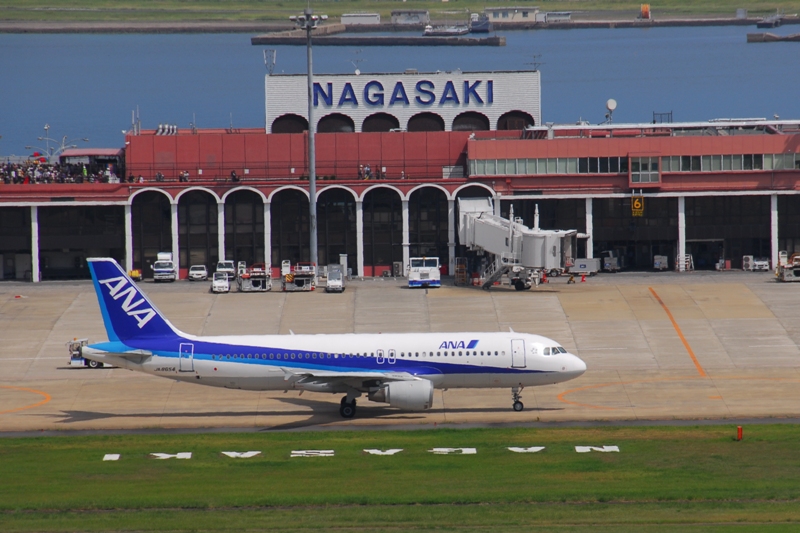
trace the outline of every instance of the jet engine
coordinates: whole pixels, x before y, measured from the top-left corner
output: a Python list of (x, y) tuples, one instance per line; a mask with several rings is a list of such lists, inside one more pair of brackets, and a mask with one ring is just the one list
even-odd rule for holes
[(369, 393), (369, 399), (372, 401), (388, 403), (390, 406), (406, 410), (415, 411), (430, 409), (433, 403), (433, 394), (434, 388), (432, 382), (423, 378), (422, 380), (415, 380), (391, 382), (384, 385), (376, 391)]

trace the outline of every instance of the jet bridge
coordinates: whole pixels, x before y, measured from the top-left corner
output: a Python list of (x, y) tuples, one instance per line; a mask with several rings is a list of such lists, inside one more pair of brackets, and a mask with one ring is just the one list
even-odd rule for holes
[(538, 228), (538, 206), (535, 217), (534, 229), (523, 225), (521, 219), (514, 218), (512, 205), (510, 220), (493, 214), (492, 198), (460, 198), (459, 203), (459, 241), (471, 250), (490, 254), (489, 263), (481, 274), (483, 288), (487, 289), (506, 275), (517, 290), (529, 289), (532, 284), (537, 284), (541, 272), (562, 271), (572, 261), (576, 244), (577, 230), (543, 230)]

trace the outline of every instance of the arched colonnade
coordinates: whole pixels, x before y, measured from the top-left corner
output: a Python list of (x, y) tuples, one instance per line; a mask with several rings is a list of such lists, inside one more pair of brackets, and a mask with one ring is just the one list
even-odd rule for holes
[[(235, 187), (220, 194), (206, 187), (188, 187), (173, 196), (163, 189), (143, 188), (133, 193), (125, 206), (126, 269), (141, 268), (146, 277), (152, 275), (151, 266), (158, 252), (171, 251), (183, 276), (190, 265), (203, 264), (212, 272), (218, 260), (223, 259), (252, 263), (267, 262), (278, 268), (282, 260), (306, 261), (310, 258), (309, 239), (308, 190), (288, 184), (267, 192), (248, 186)], [(450, 189), (437, 184), (421, 184), (406, 190), (390, 184), (375, 184), (360, 190), (341, 185), (328, 185), (317, 190), (317, 206), (318, 262), (322, 265), (340, 262), (340, 256), (345, 255), (354, 275), (365, 276), (380, 275), (398, 262), (403, 273), (410, 257), (423, 255), (438, 256), (448, 272), (453, 272), (456, 243), (456, 199), (462, 195), (491, 197), (495, 193), (483, 184), (466, 184)]]

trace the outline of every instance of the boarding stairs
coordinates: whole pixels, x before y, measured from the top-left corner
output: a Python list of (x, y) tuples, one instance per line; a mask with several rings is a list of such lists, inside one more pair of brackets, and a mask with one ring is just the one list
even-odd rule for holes
[(497, 282), (515, 266), (519, 264), (518, 259), (512, 254), (503, 254), (495, 257), (495, 260), (491, 262), (485, 270), (481, 274), (482, 284), (482, 288), (487, 289)]

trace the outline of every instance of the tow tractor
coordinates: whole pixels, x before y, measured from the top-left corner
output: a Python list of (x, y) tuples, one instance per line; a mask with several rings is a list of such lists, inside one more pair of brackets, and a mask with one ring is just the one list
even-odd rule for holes
[(290, 261), (283, 260), (281, 270), (281, 278), (282, 290), (286, 292), (305, 291), (313, 291), (316, 287), (316, 264), (305, 262), (298, 263), (292, 266)]
[(88, 344), (88, 338), (79, 339), (75, 338), (72, 340), (67, 342), (66, 345), (68, 349), (70, 357), (69, 362), (69, 366), (73, 366), (95, 368), (101, 368), (106, 366), (104, 363), (86, 359), (82, 355), (82, 348)]
[(247, 268), (245, 262), (240, 262), (237, 275), (237, 283), (238, 291), (243, 292), (263, 292), (270, 291), (272, 287), (271, 274), (271, 266), (264, 263), (256, 263)]

